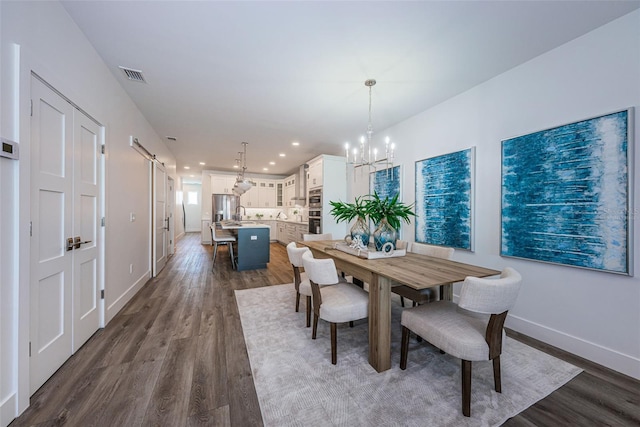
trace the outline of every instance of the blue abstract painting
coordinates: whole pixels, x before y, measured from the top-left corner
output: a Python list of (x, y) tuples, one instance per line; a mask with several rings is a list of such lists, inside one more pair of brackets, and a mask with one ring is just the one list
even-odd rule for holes
[(630, 209), (628, 160), (629, 128), (629, 110), (614, 113), (502, 141), (502, 158), (501, 255), (509, 256), (632, 275), (629, 263), (629, 214)]
[(370, 194), (374, 194), (374, 190), (378, 194), (381, 199), (389, 198), (393, 198), (396, 194), (399, 195), (399, 201), (401, 198), (401, 171), (400, 166), (396, 166), (370, 173)]
[(469, 149), (439, 156), (419, 161), (415, 163), (416, 183), (416, 221), (415, 238), (416, 242), (473, 250), (472, 227), (473, 185), (475, 147)]

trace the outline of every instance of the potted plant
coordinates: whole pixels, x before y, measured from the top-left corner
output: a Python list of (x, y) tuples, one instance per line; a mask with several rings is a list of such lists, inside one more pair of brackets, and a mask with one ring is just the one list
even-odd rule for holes
[(359, 237), (365, 247), (369, 244), (370, 236), (370, 231), (366, 219), (368, 215), (368, 196), (359, 196), (361, 197), (356, 197), (354, 203), (350, 203), (338, 201), (330, 201), (331, 209), (330, 214), (335, 218), (337, 222), (351, 222), (355, 217), (356, 221), (350, 231), (351, 238), (355, 239)]
[(255, 215), (258, 220), (261, 220), (263, 218), (264, 214), (260, 213), (258, 213)]
[(398, 237), (398, 232), (402, 221), (408, 224), (410, 223), (410, 217), (416, 215), (413, 211), (414, 204), (408, 205), (398, 201), (398, 193), (392, 198), (381, 199), (375, 191), (373, 195), (367, 202), (367, 215), (376, 225), (376, 229), (373, 234), (374, 238), (374, 243), (378, 251), (382, 250), (385, 243), (390, 242), (394, 250), (395, 248), (395, 243)]

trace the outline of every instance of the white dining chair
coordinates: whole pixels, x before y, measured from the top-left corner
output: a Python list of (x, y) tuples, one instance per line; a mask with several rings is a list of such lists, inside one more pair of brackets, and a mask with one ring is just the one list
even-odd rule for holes
[[(423, 304), (435, 300), (435, 290), (432, 288), (427, 288), (418, 290), (404, 285), (399, 285), (391, 288), (393, 293), (400, 295), (402, 308), (405, 306), (404, 298), (407, 298), (413, 301), (413, 306)], [(452, 259), (454, 252), (454, 248), (411, 242), (409, 246), (408, 251), (413, 253), (431, 256), (444, 259)], [(441, 299), (444, 292), (444, 286), (440, 286), (440, 291)]]
[(337, 365), (337, 324), (349, 322), (352, 327), (354, 321), (368, 317), (369, 298), (367, 292), (352, 284), (340, 281), (333, 259), (315, 259), (311, 252), (305, 252), (302, 257), (305, 270), (308, 276), (313, 296), (313, 310), (314, 314), (312, 338), (316, 340), (318, 319), (322, 319), (330, 323), (331, 347), (331, 361), (332, 365)]
[[(299, 312), (299, 306), (301, 293), (300, 292), (300, 286), (303, 281), (308, 285), (308, 279), (306, 275), (303, 271), (302, 255), (310, 249), (306, 247), (298, 248), (295, 242), (290, 242), (286, 247), (289, 260), (292, 266), (294, 277), (294, 285), (296, 292), (295, 312)], [(308, 289), (308, 293), (306, 302), (307, 318), (307, 327), (310, 327), (311, 311), (311, 289), (309, 284)]]
[(234, 270), (236, 267), (233, 248), (233, 243), (236, 243), (236, 238), (230, 233), (222, 230), (218, 230), (217, 225), (211, 225), (211, 229), (212, 241), (214, 247), (213, 250), (212, 271), (215, 266), (215, 261), (219, 245), (226, 245), (228, 249), (230, 255), (232, 267)]
[(470, 417), (471, 383), (471, 375), (472, 361), (484, 361), (493, 360), (494, 384), (496, 392), (501, 392), (500, 356), (502, 351), (503, 327), (508, 312), (515, 303), (521, 286), (522, 278), (516, 270), (507, 267), (503, 271), (499, 279), (491, 279), (468, 277), (464, 280), (458, 304), (448, 301), (439, 301), (403, 310), (401, 319), (402, 333), (400, 368), (405, 371), (407, 364), (410, 330), (442, 351), (461, 360), (462, 380), (462, 411), (465, 416)]

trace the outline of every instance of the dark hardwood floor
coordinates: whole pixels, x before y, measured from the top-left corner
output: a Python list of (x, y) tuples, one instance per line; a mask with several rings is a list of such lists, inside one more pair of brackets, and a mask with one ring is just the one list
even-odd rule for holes
[[(172, 426), (261, 426), (262, 421), (233, 290), (293, 282), (285, 247), (271, 243), (271, 261), (267, 269), (241, 272), (231, 270), (226, 249), (221, 249), (213, 273), (211, 269), (211, 247), (200, 245), (200, 234), (189, 234), (178, 241), (177, 251), (157, 278), (150, 281), (104, 329), (100, 330), (31, 397), (31, 406), (9, 426)], [(583, 368), (585, 371), (554, 393), (505, 423), (509, 426), (607, 425), (623, 426), (640, 425), (640, 382), (509, 330), (510, 336)]]

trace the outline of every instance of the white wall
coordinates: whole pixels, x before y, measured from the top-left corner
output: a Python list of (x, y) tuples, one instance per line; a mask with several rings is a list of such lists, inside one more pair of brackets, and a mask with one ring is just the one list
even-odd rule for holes
[[(476, 146), (475, 253), (456, 251), (455, 259), (498, 269), (511, 265), (522, 273), (524, 280), (517, 304), (510, 314), (507, 325), (514, 329), (631, 376), (640, 378), (640, 278), (501, 257), (500, 248), (501, 140), (635, 106), (636, 129), (640, 119), (640, 11), (636, 11), (510, 71), (391, 128), (376, 133), (380, 137), (388, 134), (399, 144), (397, 162), (404, 167), (403, 201), (414, 202), (415, 161)], [(639, 270), (640, 241), (636, 227), (633, 243), (636, 248), (634, 262)], [(636, 171), (633, 188), (635, 200), (640, 201), (640, 171)], [(355, 195), (367, 192), (367, 183), (358, 182), (354, 185)], [(403, 237), (413, 241), (414, 232), (409, 232)], [(637, 169), (638, 159), (637, 153), (632, 161)], [(637, 147), (640, 132), (636, 132), (635, 143)]]
[[(0, 124), (2, 135), (20, 142), (21, 156), (18, 171), (12, 174), (2, 165), (0, 192), (2, 218), (13, 222), (1, 228), (0, 252), (14, 254), (1, 264), (3, 305), (6, 292), (13, 293), (19, 301), (7, 310), (2, 306), (3, 329), (6, 317), (17, 318), (17, 325), (11, 325), (15, 334), (6, 345), (7, 334), (0, 335), (0, 415), (0, 425), (7, 425), (6, 413), (14, 417), (27, 407), (29, 400), (28, 340), (29, 336), (29, 187), (30, 165), (29, 124), (30, 74), (32, 70), (105, 126), (106, 170), (105, 308), (105, 318), (108, 322), (149, 277), (150, 252), (149, 201), (150, 194), (146, 172), (147, 164), (128, 144), (132, 134), (166, 166), (169, 175), (176, 178), (175, 158), (142, 115), (60, 4), (56, 2), (0, 2), (1, 59), (0, 72), (2, 90)], [(18, 203), (14, 220), (6, 213), (12, 200)], [(18, 263), (16, 275), (9, 270), (13, 262)], [(136, 222), (129, 222), (130, 212), (136, 212)], [(129, 273), (129, 264), (134, 264), (134, 274)], [(9, 228), (16, 231), (14, 235), (4, 232)]]

